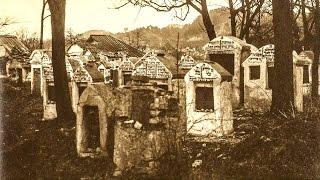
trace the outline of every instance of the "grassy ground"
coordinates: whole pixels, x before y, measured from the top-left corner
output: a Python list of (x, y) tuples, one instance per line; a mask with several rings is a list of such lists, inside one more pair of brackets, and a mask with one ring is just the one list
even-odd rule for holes
[(320, 148), (319, 144), (320, 130), (320, 123), (319, 104), (317, 104), (317, 108), (313, 107), (308, 108), (316, 108), (311, 111), (298, 115), (294, 118), (275, 117), (268, 114), (250, 113), (242, 111), (236, 113), (237, 119), (235, 122), (235, 136), (241, 141), (233, 144), (229, 141), (222, 141), (219, 143), (194, 143), (186, 147), (192, 147), (189, 151), (191, 161), (198, 159), (204, 160), (202, 165), (195, 170), (199, 172), (207, 172), (204, 174), (213, 174), (220, 179), (300, 179), (320, 179)]
[[(307, 101), (306, 106), (306, 111), (294, 118), (276, 117), (266, 114), (239, 110), (235, 112), (235, 132), (232, 136), (209, 143), (196, 141), (189, 138), (183, 145), (183, 166), (179, 167), (175, 164), (168, 163), (170, 172), (183, 179), (320, 179), (320, 148), (319, 144), (320, 130), (320, 109), (319, 102)], [(103, 178), (107, 173), (112, 171), (112, 161), (105, 159), (77, 158), (75, 146), (75, 122), (64, 123), (57, 120), (42, 122), (42, 102), (40, 96), (30, 95), (30, 90), (28, 85), (18, 88), (7, 82), (1, 81), (0, 103), (3, 107), (1, 111), (1, 135), (2, 139), (1, 154), (3, 158), (2, 167), (4, 171), (1, 179), (32, 178), (76, 179), (85, 178)], [(129, 176), (133, 179), (138, 177)], [(167, 175), (165, 179), (171, 178)]]
[(11, 84), (2, 82), (1, 87), (0, 103), (2, 106), (1, 119), (1, 136), (3, 139), (1, 149), (1, 154), (3, 158), (2, 169), (4, 170), (1, 179), (12, 179), (21, 178), (28, 179), (37, 177), (40, 178), (64, 178), (62, 179), (93, 177), (105, 177), (107, 170), (112, 170), (110, 160), (104, 159), (78, 158), (76, 153), (75, 144), (75, 133), (74, 122), (68, 123), (58, 122), (57, 120), (47, 121), (41, 121), (42, 117), (42, 101), (40, 97), (35, 95), (30, 95), (30, 90), (28, 84), (20, 88), (16, 88)]

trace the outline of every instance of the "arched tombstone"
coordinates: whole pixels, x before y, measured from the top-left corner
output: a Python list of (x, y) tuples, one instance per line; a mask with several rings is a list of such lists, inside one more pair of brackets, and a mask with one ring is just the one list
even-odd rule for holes
[(206, 53), (206, 59), (212, 62), (215, 62), (219, 64), (230, 73), (233, 77), (232, 76), (233, 103), (233, 107), (238, 107), (242, 103), (241, 101), (243, 98), (243, 94), (241, 85), (243, 84), (243, 79), (241, 71), (241, 65), (244, 60), (250, 55), (250, 52), (254, 52), (258, 49), (254, 46), (249, 44), (244, 41), (232, 36), (219, 36), (206, 44), (203, 48)]
[(310, 95), (311, 93), (312, 74), (312, 66), (314, 57), (314, 53), (311, 51), (303, 51), (298, 55), (303, 59), (304, 59), (303, 72), (303, 94), (306, 95)]
[(165, 64), (158, 59), (157, 55), (152, 52), (147, 52), (141, 59), (135, 63), (135, 69), (132, 74), (132, 76), (139, 77), (148, 77), (148, 78), (151, 83), (155, 83), (163, 88), (167, 90), (171, 90), (172, 73), (171, 72), (165, 65)]
[[(242, 64), (244, 71), (244, 101), (245, 107), (256, 110), (264, 111), (269, 110), (271, 105), (272, 99), (272, 90), (274, 81), (276, 81), (276, 78), (274, 74), (274, 44), (270, 44), (262, 47), (258, 50), (252, 53)], [(294, 51), (293, 54), (293, 70), (294, 80), (295, 106), (298, 111), (303, 111), (303, 69), (304, 65), (311, 63), (304, 58), (300, 56)]]
[(79, 63), (77, 66), (73, 65), (76, 64), (70, 60), (71, 65), (77, 67), (73, 74), (71, 82), (71, 101), (74, 113), (75, 111), (76, 113), (76, 108), (79, 101), (79, 99), (81, 95), (87, 86), (93, 83), (104, 83), (104, 79), (103, 75), (95, 65), (88, 64), (82, 67)]
[(29, 63), (31, 64), (31, 94), (36, 94), (40, 93), (42, 96), (43, 91), (42, 86), (43, 88), (43, 80), (42, 82), (43, 76), (43, 64), (51, 64), (48, 62), (42, 63), (45, 61), (51, 61), (48, 54), (46, 53), (51, 53), (51, 52), (41, 49), (37, 49), (33, 51), (29, 58), (30, 59)]
[(228, 134), (233, 131), (233, 123), (232, 100), (232, 82), (231, 84), (232, 75), (219, 64), (210, 62), (199, 63), (188, 72), (184, 77), (185, 85), (185, 102), (187, 125), (187, 132), (194, 135), (211, 136), (220, 136)]

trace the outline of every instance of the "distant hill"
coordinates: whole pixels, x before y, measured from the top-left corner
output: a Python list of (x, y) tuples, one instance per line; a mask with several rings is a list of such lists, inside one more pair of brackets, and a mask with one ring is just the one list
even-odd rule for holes
[[(178, 31), (180, 34), (180, 46), (182, 47), (201, 48), (209, 40), (203, 26), (202, 17), (198, 16), (191, 24), (187, 24), (182, 26), (176, 25), (171, 25), (161, 28), (150, 26), (136, 29), (128, 32), (115, 34), (115, 36), (135, 46), (137, 45), (137, 40), (139, 36), (139, 43), (142, 47), (147, 44), (151, 47), (156, 48), (168, 49), (176, 47), (177, 37)], [(215, 26), (216, 33), (219, 35), (230, 35), (230, 29), (229, 10), (226, 8), (220, 8), (210, 11), (210, 16)]]
[(104, 30), (90, 30), (85, 32), (81, 34), (80, 33), (80, 38), (85, 39), (89, 38), (91, 34), (92, 36), (92, 34), (99, 35), (108, 35), (113, 34), (109, 32)]
[[(181, 25), (169, 25), (163, 28), (153, 27), (155, 26), (149, 26), (140, 28), (130, 31), (121, 33), (113, 34), (109, 32), (102, 30), (92, 30), (82, 33), (80, 37), (86, 39), (92, 34), (110, 34), (134, 46), (140, 45), (139, 47), (143, 48), (147, 45), (152, 48), (160, 48), (166, 50), (173, 50), (176, 46), (177, 41), (177, 37), (178, 31), (180, 34), (180, 47), (202, 48), (205, 43), (208, 42), (208, 38), (204, 29), (201, 16), (198, 16), (191, 24)], [(215, 26), (216, 33), (219, 35), (229, 35), (230, 31), (229, 10), (226, 8), (220, 8), (210, 11), (210, 16)]]

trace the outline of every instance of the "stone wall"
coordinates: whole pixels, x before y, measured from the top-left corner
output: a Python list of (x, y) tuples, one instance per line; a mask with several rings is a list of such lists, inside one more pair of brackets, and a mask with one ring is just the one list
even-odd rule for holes
[[(134, 171), (134, 173), (141, 173), (153, 175), (159, 173), (162, 165), (161, 162), (164, 156), (169, 150), (178, 135), (179, 127), (179, 119), (177, 111), (178, 109), (176, 98), (174, 98), (165, 91), (159, 88), (150, 86), (131, 86), (133, 97), (136, 92), (140, 96), (142, 101), (144, 96), (143, 93), (151, 100), (146, 103), (144, 108), (140, 111), (136, 112), (132, 112), (132, 115), (130, 119), (118, 119), (115, 124), (114, 131), (115, 142), (114, 149), (114, 162), (116, 165), (116, 169), (113, 175), (119, 175), (126, 171)], [(140, 119), (141, 116), (148, 117), (148, 119)], [(135, 106), (135, 102), (132, 102), (132, 106)], [(132, 101), (136, 100), (134, 97)], [(131, 108), (134, 111), (134, 107)]]
[(295, 107), (298, 112), (303, 112), (303, 66), (295, 65), (294, 64), (294, 69), (293, 73), (294, 77), (293, 76), (294, 84), (294, 93)]
[(134, 173), (155, 174), (159, 171), (160, 165), (160, 161), (162, 157), (167, 150), (168, 147), (166, 142), (167, 140), (164, 127), (158, 127), (148, 128), (136, 129), (133, 124), (126, 124), (125, 122), (117, 121), (115, 125), (115, 138), (114, 155), (113, 160), (116, 165), (116, 169), (113, 175), (120, 175), (124, 171), (134, 171)]
[[(178, 109), (176, 101), (168, 92), (150, 84), (133, 85), (126, 88), (116, 88), (102, 84), (91, 84), (85, 90), (81, 96), (78, 106), (76, 131), (77, 141), (77, 151), (80, 157), (90, 156), (94, 157), (99, 156), (106, 156), (113, 158), (116, 168), (114, 175), (119, 175), (127, 171), (132, 170), (137, 171), (134, 173), (142, 173), (153, 174), (159, 172), (160, 160), (171, 146), (169, 139), (175, 139), (179, 120), (177, 110)], [(98, 107), (99, 114), (100, 144), (95, 150), (88, 147), (90, 136), (84, 117), (84, 106), (94, 106)], [(135, 109), (136, 103), (140, 103), (139, 96), (142, 102), (144, 96), (150, 100), (139, 110)], [(146, 119), (138, 117), (149, 117)]]

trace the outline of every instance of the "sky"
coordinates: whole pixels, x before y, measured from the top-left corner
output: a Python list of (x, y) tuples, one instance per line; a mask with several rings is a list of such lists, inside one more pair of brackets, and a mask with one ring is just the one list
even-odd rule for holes
[[(185, 21), (175, 18), (173, 12), (158, 12), (151, 8), (142, 8), (132, 5), (128, 5), (118, 10), (111, 8), (118, 6), (121, 0), (67, 0), (66, 9), (66, 29), (72, 29), (73, 32), (80, 33), (90, 30), (105, 30), (113, 33), (122, 32), (126, 27), (130, 30), (134, 29), (138, 27), (143, 27), (151, 25), (154, 26), (163, 27), (172, 24), (183, 24), (190, 23), (200, 14), (194, 10), (191, 10)], [(42, 4), (42, 0), (0, 0), (0, 18), (10, 17), (14, 19), (15, 23), (2, 30), (2, 33), (14, 34), (18, 31), (25, 30), (30, 34), (35, 33), (39, 34), (40, 30), (40, 20)], [(50, 38), (51, 34), (50, 20), (49, 18), (45, 20), (44, 39)], [(208, 5), (210, 10), (216, 8), (225, 3), (225, 0), (215, 0), (216, 4)], [(49, 14), (49, 10), (47, 10), (45, 14)]]

